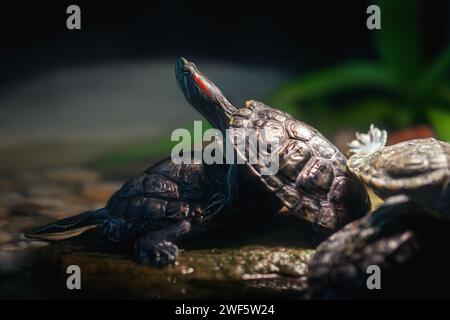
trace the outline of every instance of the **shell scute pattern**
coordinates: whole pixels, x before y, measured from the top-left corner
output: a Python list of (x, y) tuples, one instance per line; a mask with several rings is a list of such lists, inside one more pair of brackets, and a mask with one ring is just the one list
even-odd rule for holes
[[(265, 129), (263, 134), (258, 135), (259, 143), (267, 143), (279, 138), (279, 145), (277, 149), (270, 152), (278, 152), (279, 158), (279, 171), (273, 176), (261, 175), (261, 169), (266, 165), (260, 162), (256, 164), (247, 166), (252, 174), (258, 179), (271, 191), (275, 193), (282, 203), (296, 215), (308, 221), (321, 230), (334, 230), (351, 221), (365, 214), (371, 208), (366, 191), (358, 179), (347, 179), (352, 175), (347, 168), (346, 164), (347, 160), (334, 146), (315, 129), (293, 118), (288, 114), (279, 110), (271, 108), (260, 102), (252, 100), (246, 102), (246, 108), (240, 109), (232, 118), (229, 125), (233, 128), (246, 129)], [(347, 186), (352, 184), (358, 186), (352, 189)]]
[(178, 181), (179, 175), (181, 170), (181, 166), (176, 164), (171, 161), (160, 161), (153, 166), (149, 168), (144, 172), (148, 174), (149, 174), (154, 172), (173, 181)]
[(182, 166), (180, 173), (178, 184), (180, 192), (180, 200), (198, 200), (204, 197), (204, 192), (205, 190), (200, 187), (205, 183), (206, 178), (201, 170), (199, 165), (194, 165), (187, 164)]
[[(450, 178), (450, 144), (431, 138), (426, 139), (419, 139), (402, 142), (387, 147), (383, 147), (384, 144), (380, 144), (381, 149), (372, 153), (364, 153), (364, 151), (357, 153), (349, 159), (349, 168), (381, 197), (386, 198), (390, 196), (401, 194), (414, 197), (418, 196), (426, 202), (440, 192), (447, 185)], [(368, 134), (361, 135), (367, 137), (380, 130), (372, 126)], [(368, 140), (367, 145), (373, 144), (379, 142)], [(355, 139), (354, 145), (358, 144)]]
[(144, 191), (143, 182), (146, 177), (146, 173), (142, 173), (134, 179), (131, 180), (125, 183), (119, 191), (118, 193), (120, 197), (124, 197), (124, 198), (136, 195), (137, 194), (144, 194)]
[(290, 137), (304, 141), (309, 141), (315, 134), (315, 129), (312, 128), (306, 125), (303, 125), (299, 123), (300, 122), (294, 120), (290, 120), (286, 127)]
[(266, 178), (266, 180), (267, 184), (271, 191), (277, 191), (281, 189), (284, 185), (283, 181), (279, 178), (275, 176), (270, 176)]
[(348, 189), (349, 179), (343, 176), (339, 176), (334, 179), (332, 184), (330, 188), (328, 196), (330, 201), (337, 201), (341, 200), (343, 196), (347, 193)]
[(300, 199), (300, 198), (296, 189), (288, 185), (284, 185), (280, 190), (278, 193), (283, 200), (284, 203), (286, 207), (290, 209), (298, 206)]
[(329, 141), (318, 135), (314, 135), (308, 142), (308, 145), (316, 150), (318, 154), (326, 158), (331, 158), (337, 151), (336, 149)]
[(175, 182), (164, 177), (160, 175), (153, 174), (149, 174), (144, 178), (143, 182), (143, 186), (144, 194), (150, 196), (156, 196), (167, 199), (175, 199), (179, 197), (179, 193), (178, 186)]
[(288, 144), (288, 146), (283, 150), (284, 154), (282, 157), (283, 161), (280, 165), (280, 173), (285, 179), (289, 181), (294, 182), (307, 161), (309, 160), (312, 154), (307, 145), (303, 142), (296, 140), (291, 140)]
[(306, 170), (302, 172), (303, 174), (299, 175), (297, 179), (296, 184), (297, 188), (302, 189), (311, 190), (315, 190), (319, 192), (327, 192), (334, 178), (333, 168), (330, 162), (321, 160), (323, 159), (317, 157), (311, 158), (305, 166)]
[(201, 219), (204, 210), (207, 206), (211, 197), (217, 192), (225, 188), (226, 183), (224, 178), (226, 169), (221, 166), (212, 167), (199, 164), (189, 164), (175, 165), (171, 160), (167, 159), (151, 167), (126, 183), (111, 197), (106, 206), (109, 217), (100, 229), (100, 233), (115, 241), (133, 241), (151, 231), (156, 230), (188, 218)]

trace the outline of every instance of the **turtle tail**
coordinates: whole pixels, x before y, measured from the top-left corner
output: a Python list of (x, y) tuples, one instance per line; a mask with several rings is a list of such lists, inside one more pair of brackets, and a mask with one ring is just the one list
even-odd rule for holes
[(371, 124), (369, 131), (367, 134), (356, 133), (356, 139), (348, 144), (349, 148), (348, 152), (350, 155), (361, 154), (371, 154), (377, 151), (385, 146), (387, 139), (387, 132), (378, 128)]
[(88, 211), (77, 215), (62, 219), (44, 226), (24, 231), (24, 236), (31, 239), (58, 240), (75, 236), (89, 228), (94, 228), (106, 220), (108, 216), (108, 211), (104, 208), (96, 210)]

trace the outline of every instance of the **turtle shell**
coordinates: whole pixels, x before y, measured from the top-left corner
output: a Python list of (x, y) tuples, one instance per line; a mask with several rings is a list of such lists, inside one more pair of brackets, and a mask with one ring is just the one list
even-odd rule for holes
[[(251, 175), (257, 178), (271, 192), (276, 194), (281, 203), (295, 215), (309, 222), (318, 227), (319, 231), (333, 231), (365, 214), (370, 209), (370, 202), (365, 189), (361, 182), (349, 171), (346, 164), (347, 160), (341, 152), (315, 129), (308, 125), (295, 119), (287, 113), (270, 107), (260, 102), (252, 100), (246, 102), (246, 107), (239, 109), (230, 121), (230, 127), (256, 133), (259, 146), (268, 145), (276, 139), (280, 142), (278, 146), (271, 146), (270, 153), (279, 157), (279, 167), (276, 173), (267, 175), (263, 172), (269, 165), (258, 158), (256, 162), (246, 161), (245, 163)], [(236, 148), (239, 157), (250, 160), (251, 141), (247, 141), (245, 151)], [(249, 136), (245, 132), (243, 136)]]
[(106, 206), (110, 218), (105, 221), (99, 228), (99, 232), (111, 240), (122, 241), (126, 240), (133, 241), (152, 230), (163, 228), (174, 222), (186, 219), (198, 221), (204, 217), (204, 209), (208, 206), (210, 198), (226, 186), (226, 165), (180, 164), (174, 164), (170, 158), (160, 161), (133, 179), (127, 182), (111, 197)]
[(383, 199), (393, 195), (404, 194), (419, 198), (425, 200), (438, 194), (448, 184), (450, 177), (450, 144), (431, 138), (423, 139), (412, 140), (385, 147), (371, 154), (356, 154), (349, 159), (348, 164), (350, 170), (370, 187)]
[[(383, 205), (372, 214), (349, 224), (320, 244), (317, 249), (308, 266), (308, 288), (310, 297), (316, 299), (392, 298), (448, 297), (448, 286), (450, 282), (448, 271), (450, 263), (445, 255), (449, 239), (450, 220), (440, 215), (436, 215), (426, 207), (411, 201)], [(369, 277), (373, 271), (368, 271), (370, 266), (379, 266), (381, 290), (369, 290), (367, 283)]]

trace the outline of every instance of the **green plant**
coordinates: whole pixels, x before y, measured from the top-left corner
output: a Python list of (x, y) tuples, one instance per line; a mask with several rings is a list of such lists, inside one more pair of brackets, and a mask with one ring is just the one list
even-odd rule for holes
[[(365, 61), (349, 62), (299, 77), (277, 89), (267, 97), (266, 102), (291, 113), (296, 117), (311, 123), (325, 133), (329, 134), (341, 127), (348, 127), (364, 131), (371, 122), (394, 128), (403, 128), (418, 123), (430, 123), (441, 139), (450, 140), (450, 83), (448, 77), (450, 65), (450, 46), (432, 61), (426, 63), (421, 57), (422, 43), (419, 21), (419, 0), (380, 0), (376, 2), (381, 8), (382, 29), (374, 31), (375, 39), (374, 44), (379, 54), (379, 61)], [(336, 96), (349, 96), (345, 102), (337, 102)], [(358, 91), (366, 92), (356, 97), (351, 96)]]
[[(441, 139), (450, 140), (450, 82), (448, 75), (450, 64), (450, 46), (431, 62), (425, 63), (421, 56), (421, 42), (418, 18), (419, 10), (419, 0), (377, 0), (382, 12), (382, 30), (375, 30), (375, 45), (380, 57), (379, 61), (353, 61), (298, 77), (274, 91), (263, 100), (269, 104), (289, 112), (298, 119), (311, 123), (325, 134), (330, 135), (339, 128), (345, 127), (365, 131), (371, 122), (393, 128), (403, 128), (418, 123), (430, 123)], [(93, 164), (107, 173), (127, 163), (168, 155), (176, 142), (171, 142), (167, 136), (160, 140), (147, 141), (122, 148), (99, 159)], [(338, 106), (336, 96), (351, 96)], [(353, 93), (361, 90), (370, 91), (361, 96), (352, 97)], [(210, 128), (204, 120), (203, 130)]]

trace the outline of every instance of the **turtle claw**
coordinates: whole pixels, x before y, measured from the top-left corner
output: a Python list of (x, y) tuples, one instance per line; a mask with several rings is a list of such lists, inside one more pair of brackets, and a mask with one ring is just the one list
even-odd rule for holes
[(235, 185), (236, 181), (237, 169), (236, 165), (232, 165), (228, 170), (227, 177), (227, 190), (218, 192), (213, 195), (209, 200), (210, 204), (205, 208), (206, 218), (211, 217), (216, 214), (227, 208), (233, 201), (234, 197), (236, 193), (236, 189)]
[(357, 132), (356, 135), (356, 139), (348, 144), (349, 148), (349, 155), (360, 154), (371, 154), (379, 150), (385, 146), (387, 139), (387, 132), (378, 128), (371, 124), (368, 134), (364, 134)]
[(165, 240), (158, 243), (154, 246), (149, 248), (140, 244), (137, 245), (136, 250), (136, 259), (139, 264), (149, 265), (159, 267), (164, 267), (175, 263), (177, 259), (179, 252), (178, 247), (174, 244)]
[(220, 212), (227, 207), (230, 202), (231, 202), (232, 198), (230, 195), (225, 193), (220, 192), (213, 195), (210, 200), (210, 204), (205, 208), (206, 216), (207, 217), (213, 216), (214, 215)]

